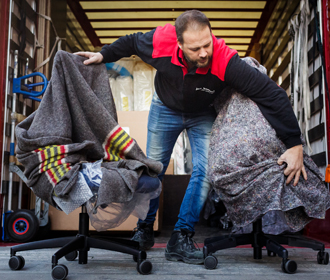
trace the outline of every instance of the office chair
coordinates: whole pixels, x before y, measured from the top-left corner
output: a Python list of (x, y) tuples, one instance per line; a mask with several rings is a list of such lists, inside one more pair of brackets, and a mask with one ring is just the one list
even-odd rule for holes
[(291, 274), (296, 272), (297, 268), (297, 264), (295, 261), (288, 258), (288, 251), (280, 244), (298, 247), (310, 248), (317, 251), (318, 249), (317, 260), (318, 264), (323, 264), (325, 265), (329, 263), (329, 253), (325, 251), (325, 247), (323, 243), (312, 239), (301, 236), (293, 235), (272, 235), (264, 234), (262, 230), (262, 219), (260, 218), (253, 223), (253, 229), (251, 233), (247, 234), (236, 234), (209, 238), (205, 239), (203, 250), (205, 260), (204, 263), (205, 268), (210, 269), (215, 269), (218, 263), (217, 258), (212, 254), (219, 250), (236, 247), (242, 245), (247, 245), (251, 244), (253, 248), (253, 253), (254, 259), (262, 259), (262, 247), (266, 247), (268, 256), (275, 256), (277, 255), (282, 258), (281, 268), (283, 272)]
[(51, 274), (54, 280), (64, 280), (68, 274), (68, 268), (63, 264), (58, 264), (58, 262), (63, 256), (68, 261), (74, 261), (78, 256), (78, 264), (87, 264), (88, 255), (88, 251), (92, 248), (102, 249), (119, 252), (132, 255), (135, 262), (137, 262), (137, 271), (141, 274), (149, 274), (152, 269), (152, 264), (147, 258), (146, 252), (140, 251), (138, 242), (116, 238), (93, 238), (89, 236), (89, 218), (85, 204), (81, 208), (81, 212), (79, 215), (79, 230), (77, 235), (72, 237), (66, 237), (43, 240), (18, 245), (11, 247), (10, 254), (9, 267), (13, 270), (19, 270), (23, 268), (25, 264), (25, 261), (23, 257), (15, 254), (18, 252), (30, 250), (61, 247), (52, 257), (52, 270)]
[[(102, 249), (119, 252), (132, 255), (134, 260), (137, 264), (137, 271), (141, 274), (145, 275), (150, 273), (152, 269), (152, 263), (147, 258), (146, 252), (139, 250), (139, 243), (131, 240), (105, 237), (107, 238), (92, 238), (89, 234), (89, 216), (87, 212), (87, 208), (84, 203), (81, 207), (81, 212), (79, 215), (79, 227), (78, 234), (74, 237), (67, 237), (36, 241), (11, 247), (10, 254), (9, 267), (13, 270), (21, 270), (25, 264), (24, 257), (16, 255), (17, 252), (30, 250), (61, 247), (52, 257), (52, 270), (51, 274), (54, 280), (62, 280), (66, 278), (68, 274), (68, 268), (63, 264), (58, 264), (58, 262), (63, 256), (68, 261), (74, 261), (78, 256), (78, 264), (87, 264), (88, 255), (88, 251), (92, 248)], [(139, 180), (136, 190), (136, 193), (148, 193), (156, 189), (160, 182), (158, 178), (150, 177), (146, 175), (142, 175)]]

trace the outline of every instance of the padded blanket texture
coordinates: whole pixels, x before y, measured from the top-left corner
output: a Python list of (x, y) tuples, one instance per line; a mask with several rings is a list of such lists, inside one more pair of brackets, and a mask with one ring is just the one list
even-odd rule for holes
[(52, 76), (38, 109), (16, 126), (15, 130), (17, 139), (16, 156), (25, 169), (25, 174), (28, 179), (28, 185), (38, 197), (56, 207), (53, 196), (65, 199), (76, 185), (81, 164), (85, 162), (94, 162), (102, 159), (102, 177), (97, 196), (96, 207), (113, 203), (127, 203), (133, 198), (139, 177), (144, 173), (154, 178), (160, 173), (163, 167), (160, 162), (147, 158), (136, 142), (117, 124), (117, 114), (109, 83), (108, 73), (104, 64), (84, 66), (83, 62), (86, 58), (63, 51), (58, 51), (54, 59)]
[[(329, 191), (323, 181), (323, 177), (318, 168), (309, 155), (304, 153), (304, 164), (308, 178), (307, 182), (301, 176), (297, 186), (293, 186), (293, 181), (286, 186), (286, 177), (283, 172), (287, 165), (278, 165), (277, 160), (286, 150), (285, 145), (277, 136), (275, 131), (264, 117), (256, 103), (231, 88), (227, 88), (220, 95), (214, 104), (218, 114), (213, 127), (210, 141), (208, 175), (217, 199), (222, 200), (227, 210), (227, 214), (234, 225), (234, 231), (248, 231), (252, 230), (251, 223), (263, 216), (263, 229), (265, 233), (274, 234), (285, 232), (295, 232), (300, 230), (314, 218), (323, 219), (327, 210), (330, 206), (330, 200)], [(265, 68), (252, 58), (244, 58), (245, 62), (251, 66), (266, 74)]]

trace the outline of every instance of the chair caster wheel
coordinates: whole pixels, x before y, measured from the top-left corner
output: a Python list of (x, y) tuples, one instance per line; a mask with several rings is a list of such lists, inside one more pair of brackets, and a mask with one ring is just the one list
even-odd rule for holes
[(133, 255), (133, 261), (138, 262), (140, 256), (141, 259), (141, 263), (143, 260), (146, 260), (147, 256), (145, 252), (143, 252), (143, 253), (138, 255), (137, 257), (137, 255)]
[(216, 268), (218, 263), (218, 259), (214, 256), (212, 255), (210, 255), (206, 257), (204, 261), (204, 265), (206, 269), (214, 269)]
[(68, 269), (65, 265), (61, 264), (58, 264), (60, 265), (56, 265), (52, 270), (52, 272), (51, 274), (53, 279), (56, 280), (63, 280), (67, 277), (68, 273)]
[(290, 274), (292, 274), (296, 272), (297, 268), (297, 263), (295, 261), (288, 259), (284, 260), (283, 258), (282, 260), (281, 267), (283, 272)]
[(143, 260), (142, 262), (137, 264), (137, 270), (140, 274), (145, 275), (150, 274), (150, 273), (152, 269), (152, 263), (148, 260)]
[(323, 264), (327, 265), (329, 262), (329, 253), (327, 252), (323, 252), (319, 251), (317, 255), (317, 260), (318, 264)]
[(68, 261), (73, 261), (77, 258), (78, 254), (78, 253), (77, 251), (73, 251), (71, 252), (66, 255), (65, 254), (65, 259)]
[(9, 261), (9, 267), (13, 270), (20, 270), (24, 267), (25, 263), (25, 259), (21, 256), (12, 256)]
[(276, 257), (276, 253), (270, 250), (267, 250), (267, 255), (271, 257)]

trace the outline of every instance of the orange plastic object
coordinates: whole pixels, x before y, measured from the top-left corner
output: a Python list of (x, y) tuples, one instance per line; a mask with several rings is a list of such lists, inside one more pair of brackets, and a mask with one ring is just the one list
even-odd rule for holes
[(325, 172), (325, 181), (326, 183), (330, 183), (330, 164), (328, 164)]

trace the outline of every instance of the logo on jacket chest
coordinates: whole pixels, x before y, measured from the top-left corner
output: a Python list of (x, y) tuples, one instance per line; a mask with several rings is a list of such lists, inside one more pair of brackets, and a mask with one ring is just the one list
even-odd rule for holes
[(210, 94), (214, 94), (215, 92), (215, 90), (211, 90), (207, 88), (203, 87), (196, 87), (196, 89), (194, 90), (198, 91), (202, 91)]

